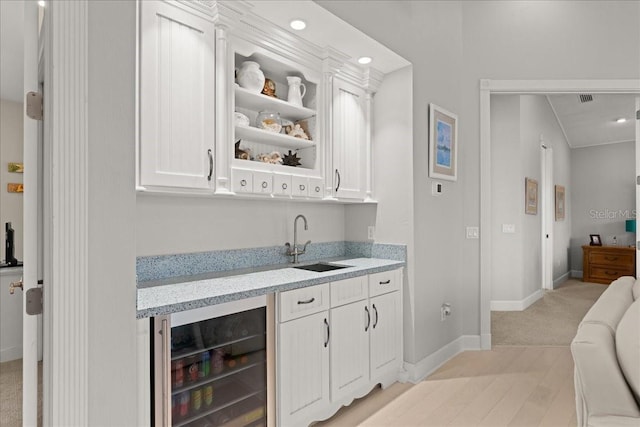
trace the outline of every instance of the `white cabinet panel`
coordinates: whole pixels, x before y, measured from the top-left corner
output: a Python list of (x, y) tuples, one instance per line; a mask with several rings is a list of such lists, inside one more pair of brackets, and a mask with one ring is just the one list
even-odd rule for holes
[(308, 425), (313, 413), (320, 411), (329, 405), (329, 323), (327, 311), (279, 324), (278, 367), (279, 390), (278, 395), (279, 412), (278, 423), (282, 426), (297, 426)]
[(308, 189), (309, 183), (307, 177), (297, 176), (292, 176), (292, 196), (307, 197), (308, 195)]
[(274, 174), (274, 182), (273, 191), (274, 195), (285, 196), (290, 196), (291, 194), (292, 183), (291, 182), (291, 176), (282, 174)]
[(366, 128), (364, 94), (364, 90), (335, 78), (333, 96), (333, 174), (335, 196), (339, 198), (348, 198), (363, 199), (366, 191)]
[(254, 193), (263, 194), (271, 194), (273, 190), (273, 178), (271, 173), (259, 172), (253, 172), (253, 185), (254, 183), (253, 189)]
[(366, 300), (330, 309), (330, 315), (332, 328), (330, 357), (331, 361), (331, 400), (335, 402), (345, 398), (353, 397), (358, 389), (367, 385), (369, 381), (369, 330), (372, 320)]
[(348, 279), (337, 281), (331, 283), (331, 308), (362, 300), (368, 297), (367, 289), (367, 276), (361, 276)]
[(214, 130), (214, 71), (214, 24), (165, 2), (145, 1), (141, 3), (140, 90), (140, 184), (144, 186), (161, 186), (206, 189), (210, 187), (213, 170)]
[(400, 292), (393, 292), (378, 296), (370, 299), (371, 314), (372, 318), (370, 344), (371, 379), (374, 380), (387, 373), (399, 370), (402, 363), (402, 353), (400, 337), (402, 329), (401, 320), (401, 309)]
[(388, 271), (369, 275), (369, 296), (372, 297), (386, 293), (399, 290), (401, 282), (401, 270), (391, 270), (393, 271)]
[(239, 169), (233, 169), (232, 174), (232, 188), (234, 192), (239, 193), (253, 193), (253, 174), (251, 171)]
[(282, 292), (278, 294), (279, 320), (283, 322), (327, 310), (329, 307), (329, 296), (330, 292), (329, 283)]

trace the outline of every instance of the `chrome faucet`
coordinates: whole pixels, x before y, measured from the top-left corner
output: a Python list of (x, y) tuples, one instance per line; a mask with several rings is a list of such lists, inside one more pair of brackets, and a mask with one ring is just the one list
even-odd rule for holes
[(298, 256), (304, 254), (307, 246), (312, 241), (308, 240), (300, 250), (297, 241), (297, 225), (298, 219), (302, 218), (304, 221), (304, 229), (308, 231), (308, 226), (306, 217), (302, 214), (298, 214), (294, 220), (294, 239), (293, 246), (288, 242), (284, 244), (287, 248), (287, 255), (292, 256), (293, 258), (292, 263), (298, 263)]

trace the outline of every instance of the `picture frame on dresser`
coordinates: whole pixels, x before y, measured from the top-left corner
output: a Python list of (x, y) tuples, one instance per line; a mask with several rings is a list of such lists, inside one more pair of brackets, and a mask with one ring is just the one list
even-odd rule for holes
[(599, 234), (590, 234), (590, 246), (602, 246), (602, 242), (601, 238)]
[(456, 114), (434, 104), (430, 102), (429, 107), (429, 177), (452, 181), (457, 181), (457, 148), (458, 144), (457, 137), (457, 126), (458, 118)]

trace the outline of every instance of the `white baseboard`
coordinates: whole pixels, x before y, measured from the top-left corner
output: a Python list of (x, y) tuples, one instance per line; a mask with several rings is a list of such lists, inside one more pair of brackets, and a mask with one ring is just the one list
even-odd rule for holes
[(23, 358), (22, 357), (22, 347), (15, 346), (0, 350), (0, 362), (5, 362)]
[(542, 289), (540, 289), (535, 292), (527, 297), (521, 300), (497, 300), (491, 301), (490, 306), (491, 311), (522, 311), (541, 298), (544, 294)]
[(557, 278), (553, 280), (553, 289), (554, 289), (559, 285), (563, 283), (567, 280), (568, 280), (570, 276), (570, 272), (568, 270), (567, 272)]
[(487, 333), (489, 334), (481, 334), (480, 339), (481, 349), (484, 350), (491, 350), (492, 346), (492, 337), (491, 333)]
[(481, 350), (481, 336), (477, 335), (463, 335), (443, 347), (415, 364), (410, 364), (405, 362), (404, 367), (408, 374), (408, 382), (417, 383), (421, 381), (453, 357), (463, 351), (476, 350)]
[(583, 278), (583, 271), (581, 270), (571, 270), (571, 277), (574, 278), (580, 279)]

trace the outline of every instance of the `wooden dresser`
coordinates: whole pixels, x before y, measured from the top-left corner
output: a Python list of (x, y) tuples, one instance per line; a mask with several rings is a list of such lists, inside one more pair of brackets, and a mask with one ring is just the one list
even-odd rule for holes
[(611, 246), (590, 246), (584, 245), (583, 247), (583, 281), (596, 283), (609, 284), (614, 280), (622, 276), (635, 276), (635, 267), (636, 263), (635, 258), (636, 249), (633, 247)]

